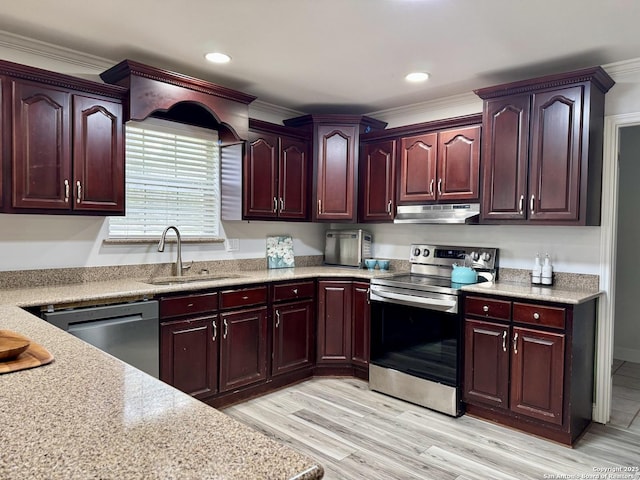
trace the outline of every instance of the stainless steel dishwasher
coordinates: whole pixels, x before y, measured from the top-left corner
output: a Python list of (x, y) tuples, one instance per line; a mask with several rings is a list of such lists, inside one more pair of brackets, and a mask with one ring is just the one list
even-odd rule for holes
[(43, 312), (42, 317), (48, 322), (62, 329), (131, 365), (157, 378), (159, 377), (159, 308), (156, 300), (120, 304), (68, 309), (64, 310)]

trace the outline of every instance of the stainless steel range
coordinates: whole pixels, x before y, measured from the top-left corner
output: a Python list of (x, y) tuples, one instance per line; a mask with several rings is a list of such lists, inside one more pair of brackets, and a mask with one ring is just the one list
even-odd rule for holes
[(461, 373), (462, 317), (459, 305), (461, 298), (460, 288), (465, 284), (451, 282), (454, 264), (474, 268), (479, 282), (495, 281), (498, 271), (498, 248), (446, 246), (416, 244), (411, 246), (410, 260), (411, 266), (410, 272), (372, 280), (370, 289), (371, 311), (371, 354), (369, 376), (370, 388), (453, 416), (462, 415), (460, 388), (461, 384)]

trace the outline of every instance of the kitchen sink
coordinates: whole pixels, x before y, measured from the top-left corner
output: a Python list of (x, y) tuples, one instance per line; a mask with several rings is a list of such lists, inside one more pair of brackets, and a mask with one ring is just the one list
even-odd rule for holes
[(145, 281), (145, 283), (156, 285), (169, 285), (184, 284), (200, 282), (208, 282), (220, 280), (239, 278), (244, 278), (244, 275), (228, 273), (230, 274), (199, 275), (163, 277), (155, 278)]

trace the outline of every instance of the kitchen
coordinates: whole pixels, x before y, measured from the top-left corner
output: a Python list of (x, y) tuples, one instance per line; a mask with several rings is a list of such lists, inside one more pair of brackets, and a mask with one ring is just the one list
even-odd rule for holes
[[(491, 245), (498, 243), (501, 250), (501, 267), (530, 270), (536, 251), (552, 253), (556, 271), (600, 275), (603, 282), (611, 270), (607, 265), (608, 259), (602, 259), (606, 246), (606, 237), (614, 223), (605, 215), (610, 211), (604, 208), (602, 227), (534, 227), (473, 225), (469, 226), (439, 226), (426, 230), (424, 226), (408, 225), (399, 227), (389, 224), (373, 224), (368, 226), (375, 238), (375, 256), (403, 260), (407, 258), (407, 246), (417, 238), (440, 244), (449, 244), (454, 238), (456, 244)], [(144, 247), (104, 244), (103, 240), (106, 236), (106, 223), (102, 218), (80, 217), (37, 216), (3, 215), (2, 243), (3, 251), (11, 253), (3, 257), (2, 270), (7, 271), (21, 271), (45, 268), (71, 268), (170, 262), (171, 253), (156, 253), (154, 246)], [(273, 233), (288, 233), (294, 237), (296, 255), (318, 255), (322, 253), (325, 224), (252, 222), (227, 222), (223, 224), (226, 238), (239, 240), (239, 251), (227, 252), (224, 245), (202, 246), (186, 245), (183, 254), (185, 260), (204, 260), (264, 258), (264, 238)], [(483, 104), (475, 95), (470, 93), (443, 101), (433, 101), (401, 112), (389, 111), (385, 116), (373, 115), (395, 126), (480, 112)], [(640, 111), (640, 97), (638, 93), (638, 74), (632, 61), (607, 66), (607, 71), (616, 79), (616, 86), (607, 94), (605, 107), (607, 116)], [(294, 116), (291, 112), (281, 112), (263, 106), (264, 111), (252, 110), (251, 116), (274, 121)], [(2, 58), (29, 64), (35, 53), (24, 53), (26, 49), (6, 48)], [(50, 58), (44, 59), (38, 58), (40, 67), (56, 62)], [(614, 188), (605, 178), (604, 197)], [(55, 69), (71, 71), (75, 68), (65, 64)], [(600, 284), (605, 291), (611, 291), (606, 285)], [(96, 69), (102, 71), (114, 63)]]

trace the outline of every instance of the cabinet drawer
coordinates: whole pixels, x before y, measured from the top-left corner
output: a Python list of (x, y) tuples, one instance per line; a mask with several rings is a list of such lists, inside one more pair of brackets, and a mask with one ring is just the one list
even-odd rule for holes
[(514, 302), (513, 307), (513, 321), (521, 323), (551, 327), (564, 329), (565, 325), (565, 321), (566, 309), (561, 307), (554, 307), (523, 303)]
[(160, 298), (160, 315), (161, 319), (203, 313), (209, 313), (218, 310), (218, 295), (217, 292), (207, 293), (209, 294), (189, 295), (174, 297)]
[(287, 300), (291, 300), (314, 297), (315, 287), (313, 280), (308, 282), (301, 282), (282, 284), (272, 286), (272, 301), (277, 302)]
[(229, 290), (220, 292), (220, 308), (224, 309), (261, 304), (266, 304), (267, 300), (267, 286), (256, 287), (236, 290)]
[(466, 297), (464, 307), (465, 314), (487, 318), (491, 318), (505, 320), (510, 320), (511, 316), (511, 301), (492, 299), (481, 297)]

